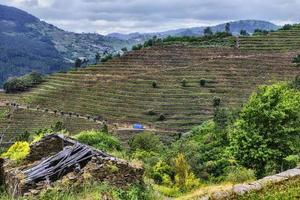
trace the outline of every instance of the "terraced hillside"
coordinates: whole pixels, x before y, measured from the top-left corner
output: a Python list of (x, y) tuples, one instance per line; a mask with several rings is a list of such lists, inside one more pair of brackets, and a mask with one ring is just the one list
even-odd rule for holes
[(59, 113), (55, 114), (50, 112), (46, 112), (41, 110), (37, 111), (19, 108), (18, 109), (11, 107), (0, 107), (0, 114), (1, 112), (0, 119), (1, 119), (0, 123), (0, 127), (2, 131), (0, 134), (1, 137), (3, 132), (3, 136), (3, 140), (8, 146), (10, 141), (14, 141), (15, 139), (19, 137), (26, 132), (33, 133), (39, 130), (47, 128), (51, 128), (53, 126), (58, 122), (62, 122), (64, 128), (72, 134), (78, 133), (81, 131), (89, 129), (101, 129), (102, 125), (91, 120), (88, 120), (73, 116), (74, 117), (67, 116), (63, 116)]
[[(275, 32), (265, 36), (243, 37), (239, 39), (240, 48), (223, 47), (201, 48), (197, 45), (170, 44), (159, 47), (145, 48), (141, 50), (130, 52), (123, 56), (99, 65), (65, 73), (60, 73), (48, 77), (46, 82), (34, 89), (22, 95), (20, 99), (14, 97), (20, 104), (47, 109), (76, 113), (84, 116), (88, 115), (107, 120), (109, 124), (115, 124), (122, 129), (133, 123), (140, 122), (150, 129), (168, 133), (184, 132), (206, 120), (212, 117), (215, 109), (214, 99), (220, 98), (221, 106), (232, 107), (239, 107), (249, 96), (258, 85), (269, 84), (280, 81), (293, 80), (300, 72), (300, 68), (292, 63), (293, 58), (300, 53), (300, 45), (296, 46), (300, 40), (300, 27), (296, 26), (291, 30)], [(16, 132), (22, 124), (21, 118), (19, 124), (13, 127), (11, 132)], [(157, 87), (153, 87), (153, 82), (157, 82)], [(186, 86), (181, 82), (186, 80)], [(30, 126), (35, 127), (34, 122)], [(31, 124), (28, 119), (26, 123)]]
[[(256, 87), (258, 85), (271, 83), (284, 80), (291, 80), (300, 72), (299, 68), (291, 66), (291, 60), (295, 53), (250, 53), (232, 49), (203, 49), (180, 46), (170, 46), (166, 47), (146, 49), (130, 53), (123, 57), (104, 64), (64, 74), (59, 74), (52, 76), (40, 87), (26, 94), (25, 102), (31, 105), (71, 112), (99, 115), (111, 122), (128, 123), (140, 122), (152, 126), (153, 128), (172, 131), (185, 131), (207, 119), (212, 117), (214, 110), (213, 97), (221, 97), (221, 106), (230, 106), (235, 107), (241, 105)], [(199, 85), (201, 78), (206, 80), (206, 86)], [(152, 88), (152, 81), (157, 81), (158, 88)], [(183, 87), (181, 82), (185, 78), (188, 86)], [(165, 116), (166, 120), (159, 120), (160, 113)]]
[(289, 30), (282, 30), (270, 33), (268, 35), (245, 37), (241, 37), (240, 40), (240, 48), (244, 50), (249, 50), (256, 51), (260, 50), (269, 51), (279, 51), (277, 50), (284, 51), (289, 50), (291, 51), (300, 49), (300, 23), (299, 25), (295, 25)]

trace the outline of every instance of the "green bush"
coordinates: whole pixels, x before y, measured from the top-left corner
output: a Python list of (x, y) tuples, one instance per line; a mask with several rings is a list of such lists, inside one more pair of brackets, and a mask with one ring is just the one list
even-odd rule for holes
[(184, 80), (183, 78), (181, 82), (182, 86), (182, 87), (186, 87), (187, 85), (187, 81), (184, 77)]
[(108, 61), (112, 59), (113, 59), (113, 55), (111, 54), (106, 55), (103, 59), (102, 57), (101, 62), (103, 62), (103, 63)]
[(157, 162), (154, 167), (153, 167), (151, 176), (155, 182), (156, 184), (160, 184), (168, 186), (172, 185), (171, 184), (173, 180), (174, 182), (175, 177), (175, 173), (171, 166), (169, 165), (165, 162), (161, 160)]
[(0, 156), (11, 160), (20, 161), (21, 161), (26, 158), (26, 157), (30, 152), (30, 147), (28, 142), (17, 142), (9, 148), (7, 152), (4, 153)]
[(143, 45), (141, 44), (136, 45), (132, 46), (132, 50), (134, 51), (139, 50), (143, 48)]
[(191, 170), (191, 168), (189, 164), (186, 160), (184, 155), (182, 154), (178, 154), (174, 159), (173, 161), (174, 167), (173, 166), (176, 175), (175, 176), (175, 184), (182, 192), (186, 192), (190, 191), (195, 188), (199, 186), (200, 184), (199, 180), (197, 179)]
[(159, 119), (158, 117), (158, 121), (165, 121), (166, 120), (166, 116), (164, 114), (160, 114)]
[(284, 170), (291, 169), (297, 167), (300, 163), (300, 156), (298, 155), (291, 155), (287, 156), (285, 159), (284, 157), (283, 164), (283, 168)]
[(203, 88), (206, 84), (206, 80), (205, 79), (202, 79), (200, 80), (200, 84)]
[(149, 132), (144, 132), (142, 133), (137, 135), (132, 138), (129, 142), (129, 144), (131, 151), (140, 150), (151, 151), (155, 152), (159, 152), (163, 149), (163, 145), (158, 136), (153, 133)]
[(101, 132), (92, 130), (93, 131), (84, 131), (74, 136), (75, 139), (84, 144), (86, 144), (91, 146), (100, 150), (107, 151), (120, 151), (122, 150), (120, 141), (115, 137), (106, 133)]
[(152, 87), (155, 88), (157, 88), (157, 81), (153, 81), (152, 83)]
[(236, 159), (239, 163), (247, 168), (255, 169), (257, 177), (261, 177), (271, 172), (276, 171), (274, 172), (280, 171), (285, 158), (289, 155), (299, 154), (300, 148), (299, 150), (300, 138), (299, 132), (300, 122), (300, 92), (292, 88), (287, 84), (274, 84), (276, 85), (260, 87), (258, 91), (252, 95), (247, 103), (241, 111), (239, 119), (235, 122), (234, 127), (230, 134), (230, 138), (232, 151)]
[(224, 175), (226, 168), (231, 165), (231, 162), (226, 154), (226, 148), (229, 144), (227, 136), (226, 128), (222, 129), (218, 129), (214, 121), (210, 120), (205, 122), (200, 126), (193, 128), (188, 137), (184, 137), (172, 145), (168, 152), (167, 159), (171, 159), (175, 157), (178, 153), (183, 153), (191, 168), (197, 177), (204, 180), (213, 181), (218, 177)]
[(225, 181), (233, 183), (241, 183), (253, 181), (256, 179), (255, 175), (255, 171), (250, 169), (247, 169), (243, 167), (239, 167), (233, 166), (235, 167), (228, 167), (226, 170)]
[(295, 63), (299, 64), (300, 62), (300, 55), (296, 55), (298, 56), (294, 57), (292, 62)]
[(31, 73), (20, 77), (16, 77), (8, 79), (4, 84), (4, 86), (3, 86), (6, 93), (10, 93), (21, 92), (25, 91), (30, 88), (34, 86), (43, 82), (43, 78), (42, 75), (36, 72), (33, 72)]
[(219, 97), (215, 97), (217, 96), (213, 97), (213, 103), (214, 107), (216, 107), (220, 106), (221, 100), (221, 98)]
[(24, 81), (18, 78), (14, 77), (14, 78), (7, 79), (9, 80), (5, 82), (3, 87), (6, 93), (10, 93), (21, 92), (26, 91), (27, 87)]
[(281, 28), (278, 30), (291, 30), (293, 26), (294, 25), (288, 24), (286, 24)]

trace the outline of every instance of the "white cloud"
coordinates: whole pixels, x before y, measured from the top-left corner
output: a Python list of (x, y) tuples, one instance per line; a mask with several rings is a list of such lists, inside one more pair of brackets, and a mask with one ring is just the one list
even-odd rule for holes
[(162, 31), (172, 29), (205, 25), (211, 25), (229, 20), (250, 19), (256, 19), (267, 20), (281, 24), (289, 22), (300, 22), (300, 17), (299, 13), (300, 7), (300, 0), (254, 0), (250, 1), (240, 0), (154, 0), (151, 1), (147, 0), (9, 0), (0, 0), (0, 3), (7, 4), (21, 8), (48, 22), (70, 31), (83, 32), (96, 32), (104, 34), (112, 32), (122, 32), (126, 33), (139, 31), (144, 32)]

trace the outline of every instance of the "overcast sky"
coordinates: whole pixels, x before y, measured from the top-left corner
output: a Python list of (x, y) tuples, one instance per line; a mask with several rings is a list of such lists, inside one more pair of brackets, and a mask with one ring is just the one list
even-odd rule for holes
[(27, 11), (36, 16), (65, 30), (77, 32), (96, 32), (101, 34), (105, 34), (115, 32), (127, 33), (134, 32), (155, 32), (173, 29), (189, 27), (214, 25), (223, 22), (242, 19), (254, 19), (267, 20), (279, 24), (300, 22), (300, 0), (202, 0), (0, 0), (0, 4), (9, 5), (17, 7)]

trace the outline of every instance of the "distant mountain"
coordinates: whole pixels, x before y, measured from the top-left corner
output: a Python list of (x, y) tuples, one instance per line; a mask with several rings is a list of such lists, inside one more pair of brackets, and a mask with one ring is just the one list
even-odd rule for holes
[[(108, 34), (107, 36), (116, 38), (124, 40), (142, 40), (145, 38), (149, 38), (154, 36), (155, 35), (159, 37), (176, 36), (199, 36), (203, 35), (203, 32), (206, 27), (192, 27), (194, 28), (179, 29), (162, 32), (147, 33), (145, 34), (140, 33), (122, 34), (116, 33)], [(276, 30), (280, 27), (270, 22), (258, 20), (239, 20), (241, 21), (237, 21), (229, 22), (230, 24), (232, 34), (236, 35), (240, 33), (240, 30), (245, 30), (249, 33), (253, 33), (255, 29), (272, 30)], [(221, 32), (225, 30), (225, 27), (226, 23), (222, 24), (221, 24), (214, 26), (211, 27), (211, 28), (213, 32)]]
[[(87, 58), (94, 63), (94, 57), (96, 53), (111, 52), (117, 51), (124, 47), (130, 48), (133, 44), (142, 43), (155, 35), (162, 37), (167, 37), (168, 35), (177, 36), (197, 36), (202, 35), (204, 27), (199, 27), (187, 29), (180, 29), (157, 33), (148, 33), (150, 34), (137, 33), (125, 34), (115, 33), (105, 36), (98, 34), (86, 33), (80, 34), (71, 32), (67, 32), (47, 23), (28, 13), (16, 8), (0, 5), (0, 87), (7, 78), (14, 76), (20, 76), (33, 71), (44, 73), (50, 73), (68, 69), (72, 67), (75, 59), (83, 57)], [(275, 25), (268, 22), (253, 20), (247, 20), (243, 21), (231, 22), (231, 29), (234, 33), (238, 33), (240, 29), (244, 29), (251, 33), (257, 28), (269, 30), (279, 28)], [(223, 31), (225, 23), (217, 26), (212, 27), (212, 31)]]
[(79, 57), (85, 57), (91, 59), (93, 59), (96, 52), (102, 52), (106, 51), (111, 52), (125, 47), (129, 47), (136, 42), (135, 41), (118, 39), (97, 34), (80, 34), (64, 31), (52, 25), (42, 21), (35, 17), (17, 8), (0, 5), (0, 86), (8, 77), (15, 76), (19, 76), (32, 71), (37, 71), (43, 73), (51, 73), (67, 69), (73, 66), (73, 61)]

